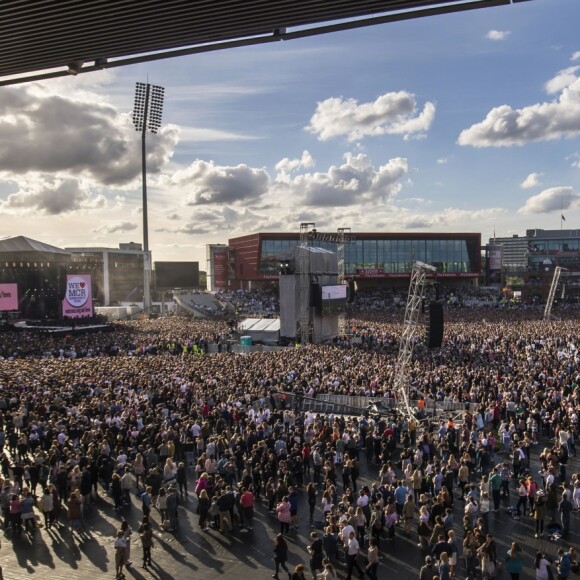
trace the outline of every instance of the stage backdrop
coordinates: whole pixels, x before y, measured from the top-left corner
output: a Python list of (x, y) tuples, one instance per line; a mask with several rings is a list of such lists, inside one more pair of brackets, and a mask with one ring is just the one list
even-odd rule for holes
[(93, 316), (92, 288), (90, 275), (67, 275), (67, 279), (65, 297), (62, 303), (62, 313), (64, 317), (75, 318)]
[(0, 284), (0, 311), (14, 311), (18, 310), (18, 288), (16, 283), (9, 283), (7, 284)]

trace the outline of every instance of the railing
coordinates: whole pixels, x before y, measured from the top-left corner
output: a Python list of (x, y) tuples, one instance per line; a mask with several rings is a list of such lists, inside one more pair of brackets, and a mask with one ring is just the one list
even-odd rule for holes
[[(375, 404), (384, 409), (396, 409), (398, 400), (394, 398), (350, 395), (317, 394), (316, 397), (297, 397), (300, 409), (320, 413), (343, 412), (364, 412)], [(424, 408), (427, 415), (449, 412), (476, 411), (478, 403), (464, 402), (426, 400)], [(296, 396), (290, 393), (284, 393), (286, 407), (294, 407)], [(409, 404), (414, 409), (419, 408), (419, 401), (410, 399)], [(277, 393), (276, 398), (278, 406), (282, 395)]]

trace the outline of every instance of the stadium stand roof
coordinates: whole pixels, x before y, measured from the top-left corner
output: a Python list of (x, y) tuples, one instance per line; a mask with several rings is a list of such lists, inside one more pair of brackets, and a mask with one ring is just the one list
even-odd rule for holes
[(529, 0), (211, 0), (10, 0), (0, 3), (0, 86), (86, 72), (172, 57), (241, 46), (281, 41), (370, 25), (461, 11), (512, 4)]

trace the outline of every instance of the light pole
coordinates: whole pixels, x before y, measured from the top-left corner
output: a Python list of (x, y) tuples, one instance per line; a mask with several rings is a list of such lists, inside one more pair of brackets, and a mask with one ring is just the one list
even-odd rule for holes
[(142, 151), (142, 178), (143, 244), (144, 258), (143, 256), (144, 274), (143, 309), (146, 314), (150, 314), (151, 304), (151, 262), (149, 250), (148, 231), (147, 194), (146, 169), (146, 135), (147, 131), (156, 134), (161, 125), (165, 88), (147, 83), (136, 82), (135, 97), (132, 119), (137, 131), (141, 131)]

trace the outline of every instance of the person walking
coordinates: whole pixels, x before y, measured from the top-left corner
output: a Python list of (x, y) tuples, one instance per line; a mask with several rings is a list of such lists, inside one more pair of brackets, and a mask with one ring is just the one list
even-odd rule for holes
[(177, 483), (181, 499), (182, 500), (186, 499), (188, 495), (187, 488), (187, 470), (184, 462), (180, 462), (177, 467), (175, 479), (176, 483)]
[(44, 518), (45, 529), (50, 529), (52, 525), (53, 521), (54, 499), (50, 490), (47, 486), (44, 490), (43, 496), (39, 500), (41, 504)]
[(318, 571), (323, 571), (323, 544), (322, 540), (318, 536), (318, 532), (312, 531), (310, 535), (312, 542), (307, 548), (307, 550), (310, 555), (310, 569), (314, 579), (318, 578), (317, 577)]
[(123, 520), (121, 524), (121, 528), (120, 528), (123, 533), (125, 539), (126, 545), (125, 549), (124, 562), (125, 566), (128, 567), (132, 565), (131, 556), (131, 538), (132, 532), (127, 521)]
[(356, 539), (356, 535), (354, 531), (350, 531), (347, 547), (347, 580), (351, 580), (352, 576), (353, 569), (356, 568), (361, 578), (364, 577), (364, 572), (361, 568), (358, 562), (359, 547), (359, 543)]
[(122, 530), (118, 530), (114, 544), (115, 552), (116, 579), (121, 580), (125, 578), (123, 571), (126, 546), (126, 541)]
[(76, 492), (72, 492), (67, 502), (67, 515), (69, 522), (71, 532), (71, 536), (74, 539), (73, 533), (79, 530), (81, 525), (81, 501), (79, 496)]
[(200, 528), (204, 531), (208, 531), (207, 520), (209, 512), (211, 505), (211, 501), (206, 490), (207, 489), (202, 489), (199, 494), (198, 501), (197, 512), (199, 516), (199, 524)]
[(276, 508), (277, 518), (280, 524), (280, 534), (288, 533), (290, 528), (291, 514), (291, 507), (287, 496), (284, 496), (281, 502), (279, 502)]
[(254, 503), (255, 499), (253, 494), (250, 490), (243, 487), (241, 490), (240, 500), (240, 505), (242, 517), (242, 527), (240, 531), (242, 532), (253, 529)]
[(379, 554), (378, 545), (376, 539), (372, 538), (369, 541), (369, 546), (367, 554), (367, 564), (365, 568), (365, 571), (368, 576), (370, 580), (377, 580), (377, 572), (379, 564)]
[(279, 533), (276, 537), (274, 541), (274, 552), (275, 572), (271, 577), (277, 579), (280, 577), (278, 575), (280, 567), (284, 570), (289, 574), (290, 573), (286, 565), (288, 557), (288, 546), (283, 534)]
[(139, 534), (142, 546), (143, 556), (143, 568), (152, 565), (151, 554), (151, 550), (153, 546), (153, 533), (150, 523), (144, 523), (141, 530)]

